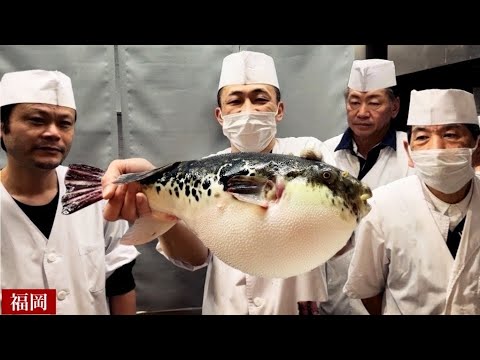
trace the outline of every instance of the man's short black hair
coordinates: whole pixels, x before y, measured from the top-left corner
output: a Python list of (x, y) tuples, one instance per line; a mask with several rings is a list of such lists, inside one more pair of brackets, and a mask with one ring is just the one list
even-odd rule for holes
[[(0, 108), (0, 119), (2, 130), (4, 134), (8, 134), (10, 130), (9, 128), (10, 116), (12, 112), (12, 111), (16, 104), (8, 104), (10, 105), (5, 105), (1, 107)], [(6, 148), (2, 137), (0, 141), (1, 148), (6, 152)]]

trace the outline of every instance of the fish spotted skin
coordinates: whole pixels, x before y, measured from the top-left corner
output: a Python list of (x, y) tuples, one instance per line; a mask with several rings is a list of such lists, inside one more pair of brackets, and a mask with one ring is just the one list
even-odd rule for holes
[[(153, 213), (161, 212), (173, 215), (185, 223), (214, 255), (227, 264), (247, 274), (268, 278), (285, 278), (307, 272), (322, 264), (344, 247), (359, 222), (370, 210), (367, 200), (372, 194), (369, 188), (348, 173), (310, 156), (304, 158), (291, 155), (252, 153), (232, 153), (212, 156), (198, 160), (177, 162), (147, 172), (121, 175), (114, 183), (121, 184), (136, 182), (141, 184)], [(159, 222), (152, 216), (139, 218), (124, 237), (124, 243), (137, 245), (153, 240), (168, 231), (175, 223)], [(75, 200), (74, 175), (67, 185), (70, 193), (65, 196), (64, 213), (72, 213), (87, 205), (86, 200)], [(82, 180), (81, 184), (83, 192), (86, 185)], [(92, 189), (99, 185), (92, 184)], [(88, 198), (89, 203), (95, 200)]]
[[(298, 157), (291, 155), (249, 153), (244, 152), (223, 154), (193, 161), (177, 162), (162, 168), (143, 173), (122, 175), (115, 183), (125, 183), (137, 181), (146, 187), (154, 187), (158, 195), (162, 191), (167, 192), (178, 199), (186, 198), (191, 206), (203, 199), (214, 196), (218, 197), (221, 191), (229, 192), (232, 178), (245, 177), (252, 177), (256, 180), (261, 179), (269, 180), (274, 183), (279, 178), (286, 182), (299, 178), (306, 179), (306, 185), (314, 188), (326, 186), (331, 192), (330, 199), (333, 205), (339, 205), (346, 211), (350, 212), (357, 217), (357, 222), (370, 210), (367, 203), (359, 200), (359, 194), (366, 193), (370, 198), (371, 194), (370, 189), (355, 178), (328, 164), (317, 160)], [(250, 188), (242, 189), (246, 193), (255, 192), (253, 183)], [(242, 191), (240, 187), (235, 187), (234, 192)]]

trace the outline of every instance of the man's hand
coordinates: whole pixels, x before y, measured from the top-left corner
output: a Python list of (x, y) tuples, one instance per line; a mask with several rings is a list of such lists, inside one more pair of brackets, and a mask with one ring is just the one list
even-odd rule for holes
[[(143, 214), (151, 212), (148, 202), (145, 196), (140, 193), (140, 185), (135, 183), (118, 185), (112, 183), (121, 175), (127, 173), (149, 171), (156, 167), (145, 159), (139, 158), (130, 158), (132, 159), (116, 160), (112, 161), (108, 167), (102, 179), (103, 198), (108, 201), (104, 210), (104, 218), (108, 221), (115, 221), (119, 219), (123, 219), (133, 223), (139, 216), (139, 214)], [(138, 203), (138, 198), (141, 201)]]

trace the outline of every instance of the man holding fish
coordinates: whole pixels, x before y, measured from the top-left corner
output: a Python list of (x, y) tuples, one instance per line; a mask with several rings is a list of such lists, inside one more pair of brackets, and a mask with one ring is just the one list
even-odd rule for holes
[[(218, 106), (215, 110), (215, 117), (232, 146), (214, 155), (247, 152), (285, 154), (321, 159), (324, 167), (335, 163), (331, 153), (322, 142), (312, 137), (276, 138), (277, 124), (283, 119), (285, 105), (281, 100), (280, 88), (273, 59), (266, 54), (247, 51), (242, 51), (227, 56), (223, 62), (218, 89)], [(204, 291), (203, 314), (298, 314), (298, 301), (326, 301), (328, 297), (323, 266), (313, 268), (305, 273), (285, 278), (272, 278), (252, 276), (226, 264), (216, 256), (183, 223), (170, 215), (156, 213), (157, 221), (160, 217), (171, 229), (160, 236), (157, 249), (174, 264), (193, 271), (208, 265)], [(109, 200), (104, 212), (105, 218), (111, 220), (122, 218), (133, 221), (151, 212), (146, 196), (137, 192), (140, 188), (133, 186), (116, 187), (112, 183), (121, 174), (150, 170), (155, 167), (143, 158), (112, 161), (102, 181), (104, 185), (104, 197)], [(294, 234), (286, 235), (286, 240), (277, 239), (280, 248), (270, 248), (271, 257), (275, 257), (275, 253), (289, 251), (294, 259), (296, 237), (301, 242), (301, 229)], [(341, 211), (342, 205), (348, 203), (344, 209), (359, 210), (346, 199), (342, 189), (330, 203), (331, 212)], [(227, 227), (222, 235), (226, 244), (230, 242), (228, 250), (233, 253), (243, 246), (230, 237)], [(351, 181), (349, 174), (339, 174), (335, 176), (335, 187), (344, 189), (342, 180)], [(357, 184), (351, 187), (359, 188), (358, 198), (367, 199), (370, 191)], [(254, 196), (236, 196), (242, 201), (256, 201)], [(331, 189), (324, 193), (327, 197), (332, 195)], [(336, 226), (332, 217), (332, 229)], [(250, 222), (245, 222), (243, 226), (248, 227)], [(328, 176), (333, 176), (329, 169)], [(319, 240), (322, 235), (319, 230)]]

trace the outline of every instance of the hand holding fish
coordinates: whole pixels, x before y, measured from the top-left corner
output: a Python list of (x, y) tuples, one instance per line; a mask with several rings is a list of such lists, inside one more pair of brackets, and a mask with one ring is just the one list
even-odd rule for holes
[[(147, 198), (141, 191), (141, 187), (138, 183), (120, 184), (113, 183), (120, 175), (151, 170), (156, 167), (144, 158), (130, 158), (132, 159), (116, 160), (111, 162), (101, 180), (103, 198), (108, 201), (104, 209), (104, 218), (109, 221), (115, 221), (119, 219), (123, 219), (133, 223), (140, 217), (149, 215), (151, 211)], [(177, 218), (167, 214), (159, 214), (159, 220), (163, 220), (168, 221), (173, 221)]]

